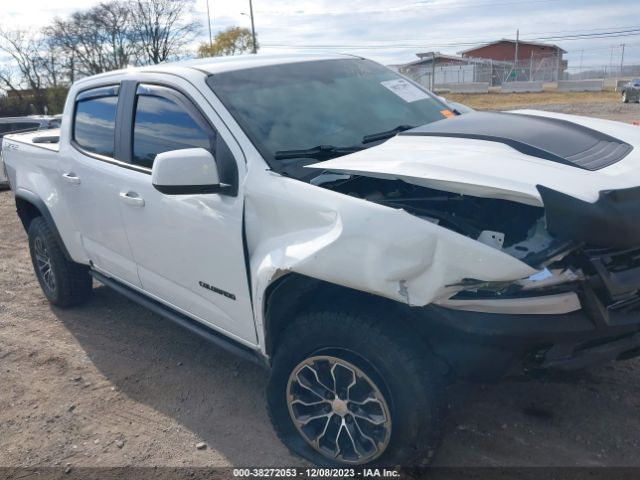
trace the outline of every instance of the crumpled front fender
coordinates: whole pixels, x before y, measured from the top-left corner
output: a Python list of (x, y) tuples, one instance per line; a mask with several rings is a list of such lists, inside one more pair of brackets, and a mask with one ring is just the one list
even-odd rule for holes
[(261, 324), (265, 290), (272, 282), (284, 274), (291, 272), (378, 295), (416, 306), (422, 306), (450, 296), (462, 288), (454, 286), (466, 278), (488, 281), (509, 281), (527, 277), (536, 272), (531, 267), (505, 253), (401, 210), (391, 208), (294, 180), (266, 173), (271, 178), (260, 180), (257, 188), (247, 187), (245, 210), (245, 224), (255, 310), (259, 328)]

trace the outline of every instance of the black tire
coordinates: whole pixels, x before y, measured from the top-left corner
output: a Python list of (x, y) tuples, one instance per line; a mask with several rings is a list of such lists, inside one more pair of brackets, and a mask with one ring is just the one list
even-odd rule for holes
[[(270, 418), (281, 441), (293, 452), (318, 465), (331, 467), (360, 466), (400, 466), (404, 467), (428, 465), (440, 443), (442, 421), (444, 417), (443, 373), (439, 373), (425, 343), (414, 339), (398, 322), (383, 323), (369, 315), (327, 312), (317, 312), (303, 315), (285, 331), (274, 355), (272, 372), (267, 391)], [(322, 453), (310, 445), (292, 419), (296, 414), (289, 402), (296, 397), (288, 395), (302, 384), (296, 381), (293, 372), (303, 372), (306, 366), (299, 370), (300, 362), (327, 356), (359, 370), (357, 383), (351, 383), (354, 389), (360, 388), (360, 381), (371, 381), (384, 398), (391, 421), (390, 434), (385, 437), (379, 433), (376, 439), (387, 438), (384, 450), (379, 443), (376, 456), (360, 454), (360, 458), (337, 458)], [(344, 441), (343, 427), (353, 433), (355, 420), (350, 406), (347, 414), (343, 408), (336, 422), (343, 421), (335, 437)], [(345, 457), (350, 453), (350, 445), (356, 446), (350, 433), (348, 438), (335, 450)], [(329, 433), (330, 422), (335, 420), (337, 413), (330, 413), (326, 425), (313, 426), (319, 431)], [(320, 413), (337, 412), (333, 403), (312, 408), (325, 408)], [(378, 410), (378, 419), (386, 416), (380, 413), (384, 402), (367, 406)], [(371, 425), (361, 420), (357, 427), (361, 433)], [(333, 377), (333, 388), (337, 391), (335, 378), (342, 374), (340, 368)], [(311, 365), (322, 369), (322, 359)], [(298, 403), (294, 409), (307, 407)], [(360, 442), (360, 450), (367, 451)], [(318, 370), (315, 379), (323, 373)], [(349, 399), (345, 405), (353, 405)], [(350, 398), (348, 389), (345, 398)]]
[(31, 221), (28, 231), (30, 253), (35, 273), (43, 292), (50, 303), (62, 308), (69, 307), (83, 303), (90, 297), (92, 290), (92, 279), (86, 266), (72, 262), (66, 258), (60, 245), (44, 217), (37, 217)]
[(629, 101), (628, 96), (626, 91), (623, 91), (622, 94), (622, 102), (625, 103), (629, 103)]

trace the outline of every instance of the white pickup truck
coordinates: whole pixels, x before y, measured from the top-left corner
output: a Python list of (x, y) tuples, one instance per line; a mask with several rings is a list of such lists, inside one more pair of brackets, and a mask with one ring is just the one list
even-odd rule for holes
[(34, 269), (47, 299), (65, 308), (90, 298), (93, 278), (224, 347), (269, 367), (268, 405), (275, 429), (289, 449), (320, 465), (404, 465), (427, 462), (436, 448), (442, 419), (443, 385), (456, 377), (495, 378), (511, 372), (573, 368), (640, 355), (640, 128), (615, 122), (535, 111), (457, 114), (428, 91), (372, 61), (350, 56), (256, 56), (200, 60), (112, 72), (77, 81), (70, 90), (60, 131), (6, 136), (1, 149), (20, 218), (28, 234)]

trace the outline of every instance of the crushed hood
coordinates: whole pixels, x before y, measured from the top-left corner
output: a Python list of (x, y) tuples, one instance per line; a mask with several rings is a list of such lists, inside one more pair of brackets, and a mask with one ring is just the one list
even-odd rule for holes
[(491, 113), (477, 112), (438, 122), (405, 132), (378, 146), (349, 155), (315, 164), (308, 167), (336, 172), (399, 180), (421, 186), (481, 197), (505, 199), (536, 206), (544, 206), (538, 186), (542, 186), (585, 202), (594, 203), (599, 199), (601, 191), (623, 189), (640, 186), (640, 129), (635, 126), (610, 121), (538, 111), (523, 110), (509, 113)]

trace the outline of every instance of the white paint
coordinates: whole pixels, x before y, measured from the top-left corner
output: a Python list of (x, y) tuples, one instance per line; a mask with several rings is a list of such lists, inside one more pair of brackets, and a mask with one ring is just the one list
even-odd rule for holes
[(164, 152), (157, 155), (153, 163), (152, 176), (152, 184), (162, 186), (218, 185), (220, 183), (217, 166), (213, 155), (208, 151), (202, 148), (193, 148)]

